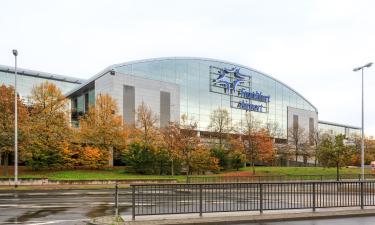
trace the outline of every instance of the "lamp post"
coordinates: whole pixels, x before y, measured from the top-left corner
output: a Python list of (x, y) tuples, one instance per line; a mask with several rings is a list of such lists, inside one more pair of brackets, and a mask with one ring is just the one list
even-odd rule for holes
[(15, 113), (14, 111), (15, 117), (15, 131), (14, 136), (15, 134), (14, 141), (14, 146), (15, 144), (14, 151), (14, 156), (15, 154), (14, 163), (14, 184), (16, 189), (18, 185), (18, 108), (17, 101), (18, 103), (17, 88), (17, 61), (18, 51), (15, 49), (13, 49), (12, 52), (15, 58), (15, 88), (14, 92), (15, 100), (14, 98), (15, 104)]
[(353, 69), (354, 72), (361, 70), (362, 76), (362, 118), (361, 125), (362, 123), (361, 134), (361, 179), (364, 180), (364, 72), (364, 68), (368, 68), (371, 67), (372, 63), (370, 62), (363, 66), (359, 67)]

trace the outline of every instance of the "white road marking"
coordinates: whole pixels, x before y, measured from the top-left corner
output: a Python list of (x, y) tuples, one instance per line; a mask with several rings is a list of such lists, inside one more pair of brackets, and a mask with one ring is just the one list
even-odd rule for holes
[(0, 193), (0, 196), (13, 196), (13, 194), (5, 193), (7, 194)]
[(48, 195), (48, 193), (26, 193), (26, 195), (33, 196), (44, 195)]
[[(82, 204), (80, 203), (59, 203), (59, 205), (50, 205), (30, 204), (0, 204), (0, 208), (44, 208), (70, 208), (81, 207)], [(93, 206), (103, 205), (104, 206), (111, 206), (115, 204), (112, 202), (90, 202), (88, 206), (88, 207)], [(131, 206), (131, 203), (127, 202), (122, 202), (118, 204), (122, 206)], [(149, 204), (144, 204), (147, 205)]]
[[(79, 219), (75, 220), (60, 220), (44, 221), (28, 221), (27, 224), (34, 225), (38, 225), (53, 224), (57, 224), (67, 222), (75, 222), (73, 221), (80, 222), (86, 222), (90, 220), (88, 219)], [(19, 222), (14, 222), (14, 224), (19, 224)]]

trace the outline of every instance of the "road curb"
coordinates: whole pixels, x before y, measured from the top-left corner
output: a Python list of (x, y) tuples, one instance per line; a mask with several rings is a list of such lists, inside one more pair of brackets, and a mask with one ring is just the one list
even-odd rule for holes
[(128, 225), (199, 225), (214, 225), (212, 224), (224, 225), (244, 223), (274, 222), (291, 221), (299, 220), (326, 219), (341, 218), (356, 217), (375, 216), (375, 209), (366, 209), (362, 210), (346, 210), (332, 211), (310, 212), (300, 212), (294, 213), (290, 211), (287, 213), (274, 214), (266, 213), (258, 215), (240, 216), (223, 216), (211, 217), (191, 218), (167, 219), (152, 220), (136, 221), (127, 221), (123, 224)]

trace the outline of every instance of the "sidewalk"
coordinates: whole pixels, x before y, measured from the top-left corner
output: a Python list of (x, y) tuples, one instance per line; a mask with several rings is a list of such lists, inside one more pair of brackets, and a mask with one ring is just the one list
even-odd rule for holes
[(206, 213), (201, 217), (197, 214), (174, 215), (152, 216), (137, 216), (135, 221), (131, 221), (131, 216), (123, 216), (123, 220), (127, 221), (123, 224), (128, 225), (182, 225), (205, 224), (209, 225), (218, 224), (230, 224), (249, 223), (266, 222), (289, 221), (303, 220), (322, 219), (367, 216), (375, 216), (375, 207), (368, 207), (362, 211), (357, 207), (351, 207), (353, 208), (319, 209), (315, 212), (312, 212), (311, 209), (307, 210), (289, 210), (265, 211), (262, 215), (258, 212), (242, 212), (220, 213)]

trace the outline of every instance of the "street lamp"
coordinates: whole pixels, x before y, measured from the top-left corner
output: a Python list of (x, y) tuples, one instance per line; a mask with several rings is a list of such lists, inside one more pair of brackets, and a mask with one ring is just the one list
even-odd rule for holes
[(363, 72), (364, 68), (368, 68), (371, 67), (372, 63), (373, 62), (370, 62), (363, 66), (359, 67), (353, 69), (354, 72), (361, 70), (362, 74), (362, 119), (361, 140), (361, 179), (364, 180), (364, 76)]
[(15, 113), (14, 111), (15, 117), (15, 131), (14, 136), (15, 134), (14, 141), (14, 146), (15, 144), (14, 151), (15, 158), (14, 161), (14, 184), (17, 189), (18, 183), (18, 108), (17, 101), (18, 103), (17, 88), (17, 61), (18, 51), (15, 49), (13, 49), (12, 52), (15, 58), (15, 88), (14, 92), (15, 100)]

